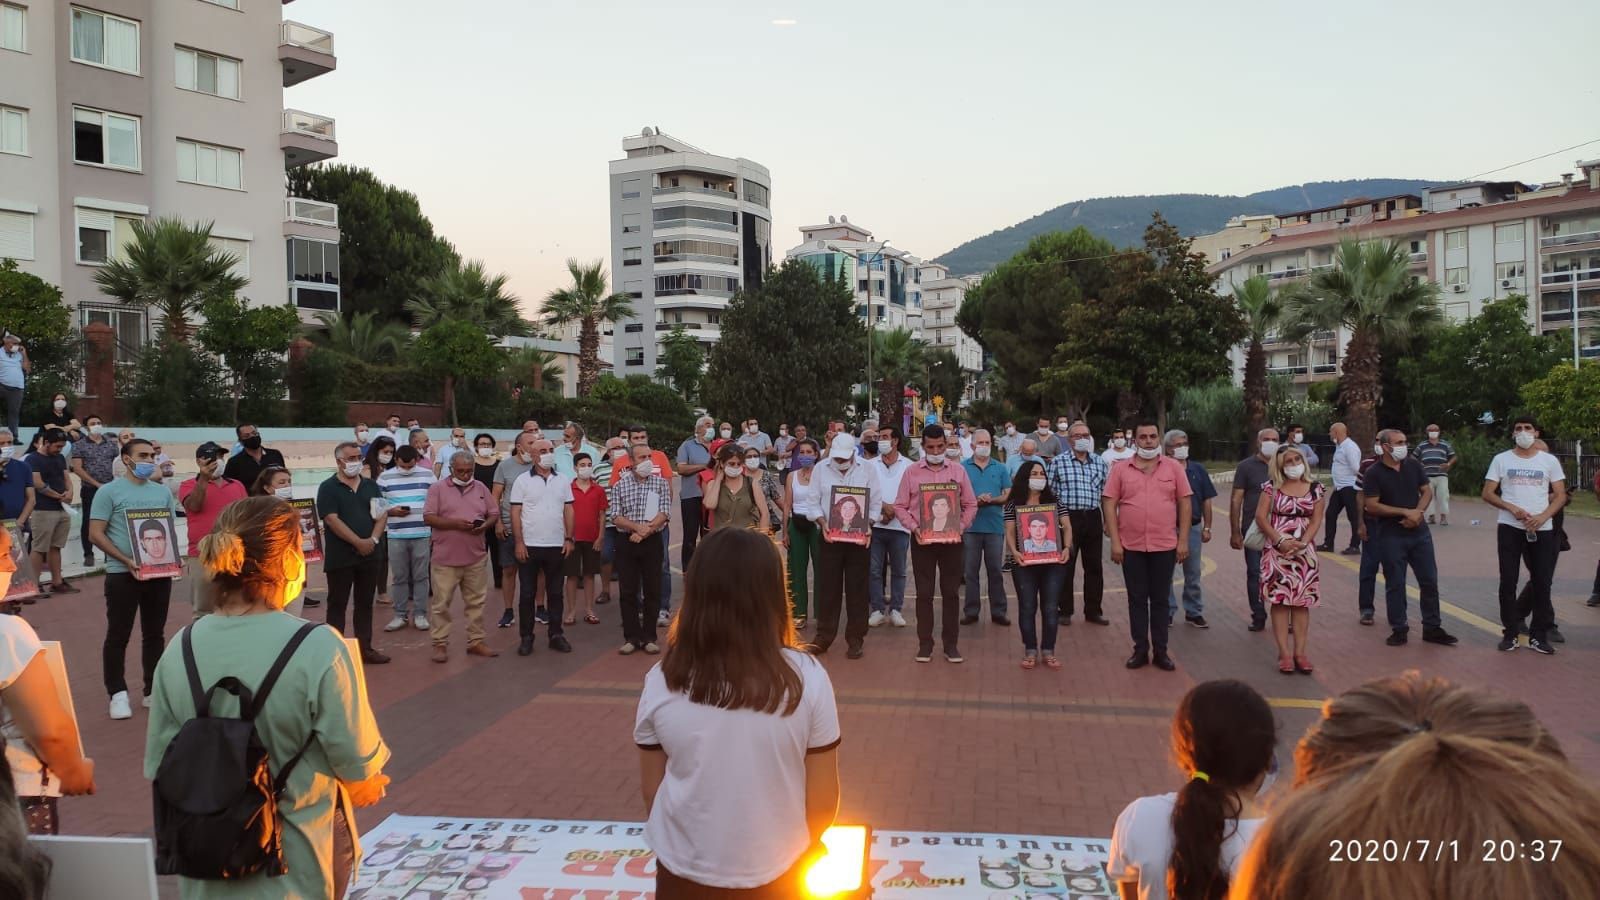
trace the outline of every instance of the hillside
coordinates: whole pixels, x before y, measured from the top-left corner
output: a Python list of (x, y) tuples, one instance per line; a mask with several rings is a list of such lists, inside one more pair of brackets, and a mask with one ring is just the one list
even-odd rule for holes
[(1158, 211), (1184, 234), (1189, 236), (1216, 231), (1232, 216), (1242, 214), (1280, 213), (1341, 203), (1348, 199), (1420, 192), (1423, 187), (1441, 182), (1404, 179), (1363, 179), (1312, 183), (1258, 192), (1247, 196), (1177, 194), (1098, 198), (1071, 202), (1004, 229), (966, 242), (937, 258), (957, 274), (986, 272), (1024, 248), (1034, 236), (1056, 230), (1070, 230), (1079, 226), (1120, 246), (1138, 245), (1152, 212)]

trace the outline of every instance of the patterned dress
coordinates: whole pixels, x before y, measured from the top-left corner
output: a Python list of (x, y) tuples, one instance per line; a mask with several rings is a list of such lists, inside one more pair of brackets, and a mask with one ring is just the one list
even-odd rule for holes
[(1291, 557), (1280, 553), (1269, 543), (1264, 547), (1261, 562), (1261, 590), (1265, 601), (1270, 604), (1310, 608), (1320, 606), (1319, 571), (1314, 539), (1305, 539), (1315, 507), (1325, 491), (1321, 483), (1313, 483), (1309, 492), (1303, 497), (1294, 497), (1278, 492), (1269, 481), (1262, 488), (1262, 501), (1270, 504), (1272, 528), (1289, 539), (1306, 540), (1306, 547), (1300, 555)]

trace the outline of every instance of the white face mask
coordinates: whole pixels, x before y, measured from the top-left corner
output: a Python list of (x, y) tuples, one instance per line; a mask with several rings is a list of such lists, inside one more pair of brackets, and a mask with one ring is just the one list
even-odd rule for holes
[(553, 468), (555, 461), (555, 454), (548, 452), (539, 454), (539, 467), (547, 469)]
[(848, 459), (833, 459), (833, 464), (838, 472), (848, 472), (852, 464), (852, 460)]
[(624, 460), (628, 455), (628, 451), (625, 449), (619, 448), (612, 451), (612, 457), (615, 463)]
[(1181, 445), (1173, 449), (1173, 458), (1180, 461), (1186, 461), (1189, 457), (1189, 449), (1188, 445)]
[(1047, 485), (1047, 479), (1042, 477), (1031, 477), (1028, 482), (1030, 490), (1035, 491), (1041, 491), (1045, 489)]
[(737, 477), (741, 475), (744, 470), (743, 466), (737, 463), (733, 463), (724, 466), (724, 472), (727, 477)]
[(1303, 435), (1298, 433), (1291, 435), (1291, 443), (1298, 444), (1303, 444)]
[(53, 402), (53, 408), (58, 412), (62, 411), (66, 408), (67, 404), (65, 400), (57, 400)]
[(707, 427), (702, 432), (703, 440), (708, 443), (716, 437), (716, 429), (713, 427)]
[(103, 426), (100, 424), (92, 424), (88, 429), (91, 435), (98, 436), (102, 434), (103, 430)]
[(1016, 428), (1013, 426), (1006, 426), (1005, 431), (1007, 436), (1015, 436), (1016, 432)]
[(634, 465), (635, 472), (641, 477), (647, 478), (655, 474), (655, 466), (653, 460), (646, 459)]
[(396, 466), (397, 470), (403, 473), (409, 473), (415, 470), (415, 464), (409, 464), (401, 463)]
[(752, 435), (759, 433), (759, 425), (753, 423), (747, 427), (747, 432)]
[(476, 453), (479, 457), (487, 459), (493, 457), (495, 450), (491, 447), (476, 447)]
[(1070, 430), (1070, 423), (1064, 420), (1057, 423), (1057, 430), (1064, 433)]
[(973, 450), (974, 456), (980, 458), (988, 458), (992, 452), (992, 447), (989, 445), (974, 445)]
[(451, 437), (451, 445), (457, 448), (461, 448), (465, 446), (465, 438), (464, 437)]
[(1305, 466), (1301, 464), (1293, 464), (1283, 467), (1283, 474), (1290, 479), (1299, 479), (1305, 474)]
[(1087, 453), (1092, 452), (1094, 445), (1092, 438), (1081, 438), (1074, 441), (1074, 451), (1081, 453)]
[(779, 433), (780, 437), (788, 437), (788, 428), (780, 428)]
[(880, 455), (887, 455), (894, 451), (895, 447), (894, 442), (889, 440), (879, 440), (877, 443), (877, 450)]
[(1126, 448), (1127, 444), (1126, 438), (1114, 438), (1112, 442), (1113, 447), (1117, 450), (1121, 450)]
[(1260, 447), (1260, 452), (1262, 456), (1269, 458), (1276, 454), (1279, 447), (1278, 441), (1262, 441)]
[(1434, 430), (1432, 431), (1428, 431), (1427, 433), (1430, 440), (1437, 440), (1440, 435), (1439, 431)]
[(291, 486), (285, 486), (274, 489), (274, 495), (281, 499), (287, 500), (292, 499), (293, 491)]
[(378, 459), (381, 464), (388, 465), (393, 459), (395, 454), (388, 452), (383, 452), (378, 455)]
[(1139, 447), (1135, 449), (1139, 458), (1146, 460), (1156, 459), (1160, 454), (1160, 447), (1151, 448)]
[(756, 457), (745, 459), (744, 464), (745, 468), (751, 471), (756, 471), (760, 469), (762, 464), (760, 458)]
[(732, 434), (731, 428), (725, 428), (720, 430), (720, 434), (721, 438), (726, 439), (730, 439)]
[(473, 478), (462, 479), (452, 476), (452, 483), (461, 488), (469, 487), (473, 482)]
[(348, 477), (356, 477), (360, 475), (363, 467), (361, 461), (354, 461), (343, 464), (343, 473)]
[(1382, 456), (1382, 444), (1375, 443), (1373, 446), (1373, 452), (1375, 456)]
[(1405, 445), (1391, 447), (1391, 454), (1396, 461), (1402, 461), (1408, 456), (1408, 447)]
[(1521, 431), (1514, 434), (1514, 441), (1519, 448), (1524, 449), (1528, 449), (1532, 447), (1537, 437), (1530, 431)]
[(589, 479), (592, 475), (592, 466), (588, 465), (581, 465), (576, 468), (577, 476), (582, 479)]
[(9, 459), (13, 457), (17, 449), (16, 445), (8, 445), (0, 449), (0, 459)]
[(1049, 429), (1048, 425), (1042, 425), (1037, 428), (1037, 433), (1041, 435), (1049, 435)]
[(518, 458), (522, 464), (531, 464), (533, 461), (533, 455), (528, 452), (523, 452), (518, 454)]
[(945, 453), (945, 458), (952, 460), (956, 460), (960, 458), (961, 454), (961, 450), (959, 446), (951, 446), (946, 448)]

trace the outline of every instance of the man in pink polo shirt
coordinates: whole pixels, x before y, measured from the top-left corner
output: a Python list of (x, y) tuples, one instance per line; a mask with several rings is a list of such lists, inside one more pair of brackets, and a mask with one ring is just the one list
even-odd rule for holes
[(451, 629), (450, 606), (455, 589), (460, 586), (467, 629), (467, 655), (494, 657), (500, 655), (484, 643), (483, 613), (489, 574), (485, 562), (486, 555), (485, 532), (498, 521), (498, 507), (489, 489), (474, 477), (474, 462), (470, 454), (458, 453), (450, 457), (448, 478), (437, 481), (428, 489), (423, 510), (423, 521), (431, 530), (430, 574), (433, 596), (429, 612), (434, 662), (443, 663), (448, 660), (448, 642)]
[[(941, 602), (942, 637), (946, 659), (952, 663), (964, 662), (958, 650), (960, 589), (964, 571), (962, 535), (976, 515), (977, 500), (959, 458), (952, 460), (946, 455), (947, 437), (941, 425), (927, 425), (922, 434), (922, 458), (904, 472), (894, 504), (895, 518), (912, 533), (911, 559), (916, 590), (916, 609), (919, 644), (916, 661), (930, 663), (933, 652), (933, 590), (937, 579)], [(943, 529), (923, 527), (924, 512), (949, 524)], [(959, 506), (959, 516), (955, 518), (955, 507)]]
[(197, 474), (195, 478), (187, 479), (180, 484), (178, 494), (187, 518), (187, 535), (188, 547), (185, 576), (189, 583), (194, 618), (214, 611), (215, 595), (211, 580), (198, 560), (198, 544), (201, 538), (210, 533), (221, 511), (232, 503), (245, 498), (248, 490), (242, 482), (222, 476), (223, 464), (228, 452), (215, 442), (208, 441), (199, 445), (196, 451)]
[(1167, 597), (1176, 564), (1188, 557), (1189, 499), (1192, 491), (1182, 464), (1161, 454), (1160, 433), (1155, 423), (1143, 422), (1135, 430), (1135, 456), (1112, 464), (1102, 500), (1105, 525), (1110, 541), (1112, 562), (1123, 565), (1134, 651), (1125, 665), (1132, 670), (1148, 664), (1152, 648), (1156, 667), (1169, 672), (1176, 668), (1167, 651)]

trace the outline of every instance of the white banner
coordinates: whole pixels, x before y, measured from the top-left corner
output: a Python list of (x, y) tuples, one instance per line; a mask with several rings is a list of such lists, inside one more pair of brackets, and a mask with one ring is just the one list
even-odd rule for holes
[[(446, 818), (393, 815), (362, 838), (365, 856), (347, 900), (626, 900), (653, 900), (654, 858), (645, 843), (641, 824), (597, 821)], [(1118, 896), (1103, 867), (1109, 842), (1105, 839), (939, 832), (874, 831), (867, 871), (877, 899), (896, 900), (911, 898), (983, 898), (987, 900), (1071, 900)]]

